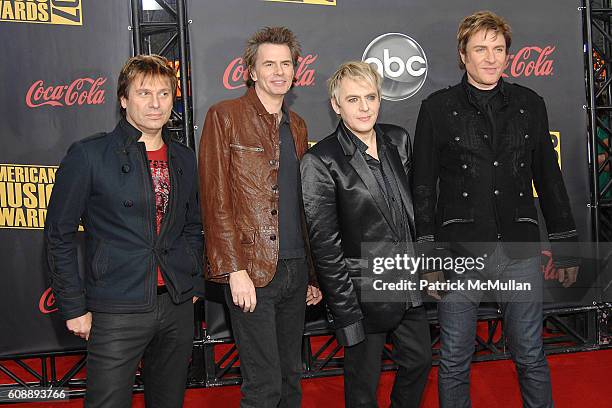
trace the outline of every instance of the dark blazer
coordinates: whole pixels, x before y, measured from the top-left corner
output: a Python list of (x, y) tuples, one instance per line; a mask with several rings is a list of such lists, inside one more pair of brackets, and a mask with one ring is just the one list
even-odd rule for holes
[[(530, 89), (501, 80), (500, 89), (503, 100), (500, 107), (492, 113), (496, 120), (496, 133), (493, 138), (491, 124), (486, 114), (481, 111), (468, 88), (466, 76), (461, 83), (430, 95), (422, 103), (418, 118), (414, 146), (414, 191), (417, 238), (418, 242), (457, 243), (490, 243), (493, 248), (500, 239), (511, 258), (524, 258), (537, 255), (540, 251), (540, 235), (539, 222), (532, 192), (532, 179), (538, 194), (556, 264), (561, 267), (578, 263), (576, 258), (563, 258), (562, 243), (577, 241), (577, 233), (568, 198), (549, 132), (546, 107), (542, 98)], [(509, 243), (533, 243), (524, 245), (513, 245)]]
[[(65, 320), (77, 317), (89, 311), (120, 313), (144, 312), (153, 310), (156, 301), (157, 265), (160, 265), (170, 296), (176, 304), (191, 298), (194, 294), (203, 295), (203, 280), (201, 262), (203, 247), (195, 153), (187, 147), (170, 139), (169, 133), (164, 129), (163, 138), (168, 147), (168, 153), (171, 195), (159, 236), (156, 231), (155, 198), (144, 143), (137, 142), (142, 133), (123, 119), (111, 133), (95, 135), (74, 143), (60, 164), (48, 209), (45, 231), (53, 289), (58, 307)], [(86, 238), (85, 276), (80, 278), (75, 238), (80, 221), (84, 226)]]
[[(336, 131), (309, 149), (302, 159), (301, 166), (303, 199), (313, 258), (319, 284), (323, 292), (339, 342), (344, 345), (352, 345), (362, 340), (365, 332), (383, 332), (394, 328), (402, 318), (406, 306), (405, 302), (386, 302), (374, 303), (362, 301), (359, 279), (365, 261), (362, 257), (362, 243), (374, 243), (370, 253), (385, 253), (398, 246), (401, 239), (394, 231), (390, 212), (379, 186), (364, 158), (340, 122)], [(411, 193), (409, 183), (411, 167), (411, 147), (408, 133), (399, 126), (379, 124), (375, 128), (386, 147), (387, 154), (399, 186), (401, 197), (408, 214), (410, 228), (414, 231)]]

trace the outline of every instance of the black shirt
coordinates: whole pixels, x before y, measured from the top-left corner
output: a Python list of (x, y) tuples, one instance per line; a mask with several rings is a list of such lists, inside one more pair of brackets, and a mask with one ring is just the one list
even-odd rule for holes
[(301, 207), (300, 203), (301, 197), (301, 181), (300, 170), (294, 140), (291, 132), (289, 114), (283, 110), (283, 116), (279, 125), (280, 143), (280, 160), (278, 174), (279, 208), (278, 210), (279, 218), (279, 259), (283, 259), (300, 258), (305, 256), (304, 242), (303, 239), (301, 217)]
[(488, 90), (481, 90), (468, 83), (468, 92), (471, 96), (480, 110), (486, 114), (491, 126), (490, 134), (492, 138), (491, 142), (496, 143), (498, 139), (498, 135), (495, 133), (498, 127), (494, 112), (498, 111), (503, 103), (503, 81), (498, 81), (497, 85), (492, 89)]
[[(396, 179), (390, 165), (389, 159), (387, 153), (387, 147), (378, 133), (376, 133), (377, 150), (379, 159), (378, 160), (371, 156), (367, 152), (368, 146), (355, 135), (343, 124), (346, 132), (351, 138), (357, 149), (361, 152), (378, 184), (391, 213), (394, 224), (393, 228), (399, 238), (402, 242), (408, 243), (412, 242), (412, 238), (407, 214), (404, 208), (399, 188), (399, 183)], [(411, 306), (416, 307), (422, 305), (422, 300), (418, 291), (409, 290), (408, 293), (407, 308)], [(416, 273), (409, 276), (410, 280), (416, 279)]]

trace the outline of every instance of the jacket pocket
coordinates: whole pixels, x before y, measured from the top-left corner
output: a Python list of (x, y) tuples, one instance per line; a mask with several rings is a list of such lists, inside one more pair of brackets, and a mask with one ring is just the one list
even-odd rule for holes
[(537, 213), (535, 207), (531, 206), (524, 206), (522, 207), (518, 207), (515, 211), (515, 216), (514, 221), (520, 223), (529, 223), (533, 224), (537, 226), (539, 225)]
[(441, 226), (443, 227), (454, 224), (459, 224), (474, 223), (474, 210), (471, 208), (445, 207), (443, 213), (444, 215)]
[(97, 247), (93, 256), (92, 263), (92, 271), (94, 280), (98, 281), (103, 277), (107, 270), (109, 261), (107, 246), (101, 240)]
[(241, 229), (239, 232), (240, 243), (244, 246), (247, 246), (254, 245), (255, 237), (255, 230), (253, 229)]
[(230, 143), (230, 148), (231, 148), (238, 151), (259, 152), (263, 152), (264, 150), (262, 147), (248, 146)]

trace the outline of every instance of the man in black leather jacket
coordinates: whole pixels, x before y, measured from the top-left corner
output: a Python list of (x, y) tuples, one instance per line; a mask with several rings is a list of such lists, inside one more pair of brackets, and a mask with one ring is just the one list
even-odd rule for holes
[[(122, 107), (122, 118), (112, 132), (98, 134), (73, 143), (61, 163), (49, 205), (45, 228), (53, 291), (60, 312), (71, 332), (87, 340), (87, 383), (85, 407), (131, 407), (135, 375), (140, 361), (144, 356), (145, 399), (147, 406), (175, 408), (182, 405), (193, 341), (193, 301), (203, 294), (204, 279), (201, 272), (202, 240), (196, 161), (194, 151), (172, 139), (165, 126), (170, 116), (177, 83), (175, 73), (165, 58), (157, 56), (136, 56), (127, 61), (119, 77), (117, 94)], [(85, 229), (86, 255), (83, 277), (79, 275), (76, 236), (80, 222)]]
[[(375, 407), (382, 352), (388, 332), (394, 344), (394, 358), (399, 367), (391, 397), (393, 407), (418, 407), (431, 365), (431, 354), (429, 326), (418, 290), (401, 291), (399, 297), (387, 298), (382, 292), (378, 299), (365, 298), (373, 280), (361, 273), (373, 256), (412, 253), (414, 222), (409, 182), (411, 167), (411, 147), (408, 133), (400, 126), (376, 124), (380, 102), (381, 79), (375, 69), (363, 62), (349, 62), (342, 65), (329, 80), (329, 94), (332, 106), (341, 119), (336, 131), (318, 143), (305, 154), (301, 164), (303, 198), (315, 269), (328, 306), (338, 342), (344, 346), (345, 402), (347, 407)], [(415, 274), (404, 276), (415, 279)]]
[[(494, 281), (528, 283), (533, 290), (481, 292), (451, 291), (438, 304), (441, 338), (439, 381), (439, 394), (441, 407), (469, 407), (469, 371), (474, 345), (478, 305), (483, 296), (492, 296), (502, 310), (509, 348), (516, 365), (525, 407), (552, 407), (550, 376), (542, 345), (542, 316), (539, 221), (532, 193), (532, 179), (536, 189), (548, 231), (555, 264), (559, 269), (559, 280), (566, 288), (576, 281), (578, 259), (566, 252), (568, 243), (577, 241), (577, 234), (567, 194), (550, 137), (545, 104), (541, 97), (528, 88), (505, 82), (501, 76), (507, 61), (511, 41), (510, 28), (502, 18), (490, 12), (478, 12), (463, 19), (457, 34), (460, 68), (467, 70), (461, 83), (435, 93), (423, 101), (419, 115), (415, 139), (414, 195), (418, 247), (446, 248), (446, 253), (456, 256), (467, 247), (468, 254), (488, 257), (481, 279)], [(451, 273), (453, 280), (464, 278)]]

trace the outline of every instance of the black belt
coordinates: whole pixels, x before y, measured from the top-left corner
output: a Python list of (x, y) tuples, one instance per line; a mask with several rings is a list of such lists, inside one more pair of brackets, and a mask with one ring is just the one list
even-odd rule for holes
[(161, 285), (163, 286), (157, 286), (157, 295), (160, 295), (168, 292), (167, 286), (165, 285)]

